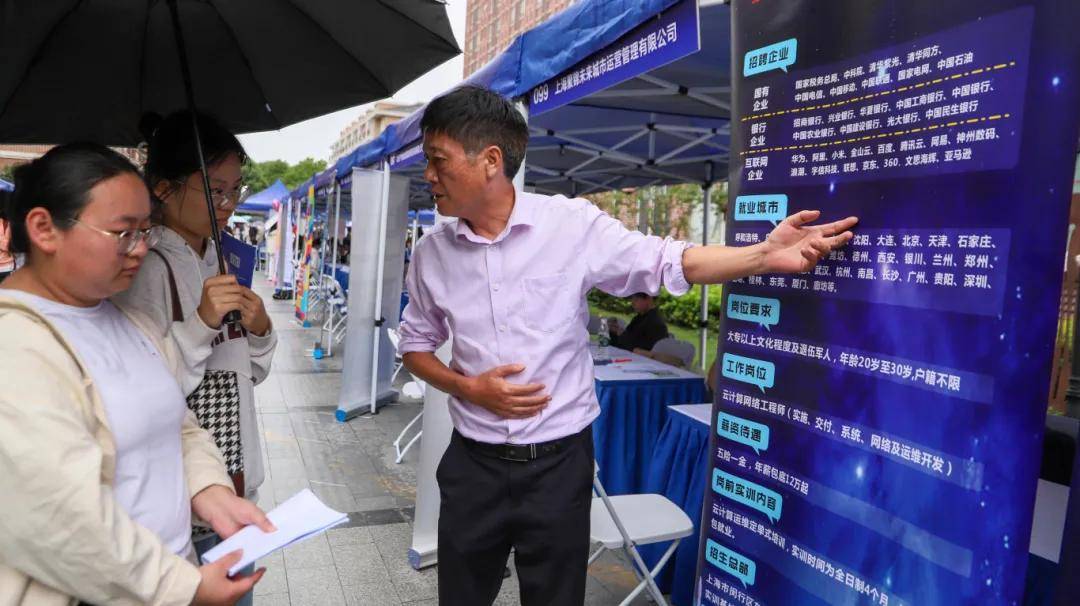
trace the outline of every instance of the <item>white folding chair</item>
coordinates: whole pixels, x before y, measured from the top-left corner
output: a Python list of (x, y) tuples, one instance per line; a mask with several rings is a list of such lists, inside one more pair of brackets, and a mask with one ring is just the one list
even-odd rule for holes
[[(422, 429), (415, 434), (406, 444), (402, 449), (401, 443), (405, 438), (407, 434), (416, 423), (422, 419), (423, 411), (420, 411), (403, 429), (393, 443), (396, 454), (396, 458), (395, 463), (400, 464), (408, 450), (419, 440), (423, 433)], [(426, 383), (413, 377), (414, 380), (405, 384), (402, 389), (402, 394), (410, 398), (415, 398), (423, 400), (426, 390)]]
[(678, 358), (682, 363), (683, 367), (690, 368), (696, 354), (696, 347), (692, 344), (673, 337), (668, 337), (657, 342), (650, 351), (667, 355)]
[[(348, 308), (346, 294), (340, 283), (334, 277), (323, 274), (319, 288), (323, 291), (323, 299), (325, 306), (325, 319), (322, 325), (322, 332), (330, 336), (327, 343), (325, 356), (329, 357), (333, 355), (333, 346), (340, 343), (344, 338), (346, 332)], [(320, 342), (323, 337), (320, 333)]]
[[(634, 600), (642, 591), (647, 589), (653, 600), (661, 606), (667, 606), (667, 601), (655, 582), (655, 578), (674, 553), (682, 539), (692, 534), (693, 525), (689, 517), (676, 505), (660, 494), (635, 494), (609, 497), (602, 486), (594, 467), (593, 487), (597, 497), (592, 500), (590, 533), (592, 542), (600, 543), (600, 548), (588, 559), (589, 566), (606, 550), (622, 549), (630, 559), (631, 568), (640, 582), (619, 606), (625, 606)], [(651, 570), (645, 564), (638, 550), (639, 546), (668, 541), (673, 542)]]
[(403, 359), (398, 351), (399, 349), (400, 337), (396, 329), (388, 329), (388, 336), (395, 351), (394, 368), (391, 379), (391, 385), (395, 382), (398, 375), (403, 367)]

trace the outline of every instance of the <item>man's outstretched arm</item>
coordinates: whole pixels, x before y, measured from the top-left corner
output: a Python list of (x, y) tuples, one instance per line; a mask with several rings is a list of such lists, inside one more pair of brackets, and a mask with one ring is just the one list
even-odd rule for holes
[(764, 242), (745, 247), (703, 246), (689, 248), (683, 252), (682, 260), (683, 272), (688, 282), (694, 284), (716, 284), (752, 275), (774, 273), (801, 273), (809, 271), (833, 250), (847, 244), (854, 237), (850, 230), (859, 220), (854, 216), (823, 225), (807, 225), (820, 216), (820, 211), (807, 210), (789, 216), (772, 231)]

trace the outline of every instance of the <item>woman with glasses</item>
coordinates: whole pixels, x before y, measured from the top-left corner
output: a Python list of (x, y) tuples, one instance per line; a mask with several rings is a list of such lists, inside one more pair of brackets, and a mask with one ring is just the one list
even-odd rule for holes
[(176, 378), (191, 374), (172, 339), (160, 337), (148, 318), (108, 300), (129, 286), (159, 234), (150, 224), (150, 195), (136, 169), (122, 156), (102, 146), (79, 144), (58, 147), (15, 172), (16, 192), (10, 207), (12, 251), (26, 254), (26, 261), (0, 287), (0, 455), (0, 603), (22, 605), (87, 603), (234, 604), (263, 574), (228, 579), (226, 570), (240, 558), (236, 553), (212, 565), (197, 567), (190, 531), (193, 514), (227, 535), (252, 522), (271, 532), (273, 528), (259, 508), (235, 495), (218, 449), (185, 406), (184, 390)]
[[(192, 367), (199, 369), (188, 400), (200, 415), (200, 402), (232, 402), (215, 413), (216, 428), (238, 425), (239, 449), (235, 442), (236, 434), (218, 433), (216, 437), (232, 473), (238, 494), (257, 501), (256, 490), (264, 479), (263, 459), (254, 400), (254, 386), (268, 375), (277, 339), (261, 298), (231, 275), (220, 275), (212, 234), (223, 230), (238, 204), (242, 185), (242, 166), (247, 157), (237, 138), (208, 116), (199, 116), (199, 127), (215, 211), (213, 219), (208, 213), (190, 113), (180, 112), (163, 119), (149, 116), (142, 125), (148, 145), (145, 179), (160, 204), (161, 236), (130, 288), (120, 299), (152, 317), (161, 332), (174, 336)], [(201, 554), (219, 542), (212, 532), (195, 536), (197, 551)], [(223, 319), (231, 310), (240, 312), (239, 324), (223, 323)], [(214, 432), (203, 417), (204, 427)]]

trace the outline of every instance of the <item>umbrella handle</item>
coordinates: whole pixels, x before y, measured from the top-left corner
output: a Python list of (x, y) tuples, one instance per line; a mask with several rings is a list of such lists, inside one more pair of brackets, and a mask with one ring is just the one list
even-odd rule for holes
[[(167, 0), (172, 19), (173, 27), (187, 103), (192, 122), (196, 151), (202, 176), (204, 195), (211, 224), (215, 226), (211, 231), (211, 237), (214, 244), (218, 262), (219, 274), (227, 273), (221, 245), (221, 239), (216, 226), (216, 213), (212, 199), (210, 182), (200, 132), (192, 78), (177, 6), (177, 0)], [(240, 314), (236, 311), (231, 311), (224, 316), (223, 322), (230, 324), (237, 324), (240, 320)]]

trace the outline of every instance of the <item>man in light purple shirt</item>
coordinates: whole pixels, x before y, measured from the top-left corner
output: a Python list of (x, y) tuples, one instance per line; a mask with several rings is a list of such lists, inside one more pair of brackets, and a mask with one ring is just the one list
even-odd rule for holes
[[(459, 220), (437, 227), (416, 244), (407, 280), (410, 302), (402, 314), (400, 350), (408, 370), (448, 394), (455, 432), (437, 473), (442, 498), (439, 525), (439, 604), (480, 606), (495, 601), (510, 548), (514, 550), (524, 606), (574, 605), (584, 603), (594, 452), (590, 425), (599, 412), (588, 345), (586, 292), (595, 287), (617, 296), (658, 292), (661, 285), (678, 297), (694, 283), (718, 283), (752, 274), (808, 271), (831, 250), (851, 240), (855, 217), (822, 226), (807, 226), (819, 213), (805, 210), (783, 221), (762, 244), (738, 248), (702, 247), (632, 231), (585, 200), (516, 192), (511, 180), (521, 165), (528, 138), (527, 123), (509, 102), (489, 90), (465, 86), (431, 102), (421, 122), (428, 166), (425, 172), (440, 213)], [(452, 361), (448, 367), (435, 357), (434, 351), (452, 335)]]

